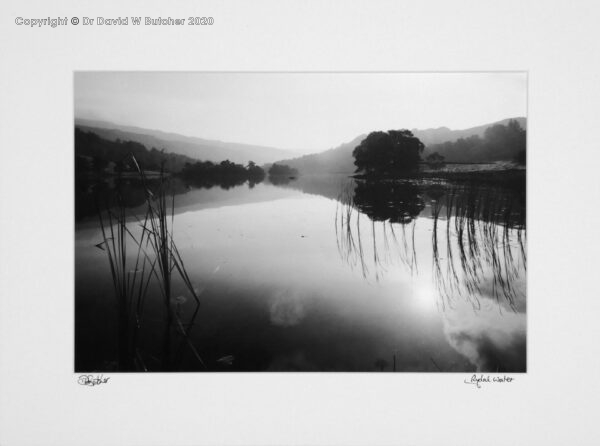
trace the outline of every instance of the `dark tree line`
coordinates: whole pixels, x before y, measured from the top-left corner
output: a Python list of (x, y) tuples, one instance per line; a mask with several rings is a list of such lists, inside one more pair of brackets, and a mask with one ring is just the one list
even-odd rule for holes
[(211, 187), (217, 185), (227, 188), (243, 184), (247, 181), (251, 187), (260, 182), (265, 178), (265, 170), (250, 160), (247, 166), (234, 163), (228, 160), (225, 160), (219, 163), (214, 163), (210, 161), (200, 161), (193, 163), (186, 163), (180, 174), (181, 177), (191, 184), (201, 187)]
[(525, 160), (526, 146), (526, 132), (519, 124), (516, 120), (511, 120), (506, 125), (498, 124), (490, 127), (485, 130), (483, 137), (476, 135), (465, 138), (460, 138), (456, 141), (432, 145), (427, 148), (429, 152), (435, 152), (444, 157), (446, 161), (455, 162), (486, 162), (506, 160), (514, 160), (524, 164)]
[(445, 157), (441, 155), (437, 152), (433, 152), (426, 157), (425, 160), (430, 167), (436, 168), (440, 168), (444, 166), (445, 164)]
[(298, 170), (287, 165), (274, 163), (269, 169), (268, 173), (270, 177), (287, 176), (298, 176)]
[(370, 176), (374, 175), (383, 176), (393, 176), (410, 172), (418, 169), (424, 147), (423, 143), (408, 130), (391, 130), (387, 132), (376, 131), (369, 134), (353, 151), (354, 161), (356, 168), (356, 173), (361, 173)]
[(246, 166), (226, 160), (219, 163), (208, 161), (197, 161), (187, 156), (170, 153), (154, 148), (149, 150), (142, 144), (133, 141), (107, 140), (92, 132), (84, 132), (76, 127), (75, 134), (75, 167), (76, 175), (79, 179), (84, 180), (91, 175), (98, 177), (126, 172), (138, 172), (132, 160), (132, 154), (142, 169), (146, 171), (163, 171), (181, 177), (190, 184), (202, 187), (220, 186), (226, 188), (244, 184), (247, 180), (251, 187), (262, 181), (266, 175), (264, 170), (251, 160)]
[(147, 171), (158, 171), (162, 168), (167, 172), (177, 172), (182, 170), (186, 163), (193, 159), (183, 155), (170, 153), (154, 148), (148, 149), (142, 144), (131, 141), (111, 141), (103, 138), (92, 132), (84, 132), (76, 127), (75, 132), (75, 160), (76, 174), (94, 173), (100, 175), (108, 171), (121, 172), (134, 172), (135, 168), (129, 155), (133, 154), (138, 162)]

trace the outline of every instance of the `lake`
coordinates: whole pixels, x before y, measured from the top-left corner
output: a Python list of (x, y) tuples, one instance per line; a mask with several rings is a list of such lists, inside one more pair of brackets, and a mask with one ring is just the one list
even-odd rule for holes
[[(526, 372), (526, 222), (524, 185), (453, 182), (441, 179), (368, 182), (341, 175), (309, 176), (262, 183), (193, 188), (174, 178), (171, 186), (174, 196), (173, 239), (199, 301), (199, 307), (180, 276), (173, 274), (171, 309), (187, 328), (186, 337), (165, 322), (164, 302), (157, 287), (150, 283), (134, 347), (135, 370), (196, 372), (205, 371), (487, 372)], [(103, 240), (93, 196), (111, 193), (116, 186), (114, 181), (76, 187), (75, 278), (75, 368), (76, 372), (117, 371), (118, 312), (106, 249), (98, 246)], [(133, 180), (120, 185), (132, 235), (141, 234), (141, 224), (132, 216), (144, 214), (144, 189)]]

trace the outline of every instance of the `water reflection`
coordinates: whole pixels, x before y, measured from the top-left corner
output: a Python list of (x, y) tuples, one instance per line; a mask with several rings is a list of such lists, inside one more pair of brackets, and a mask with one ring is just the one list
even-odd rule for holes
[[(289, 370), (318, 371), (524, 371), (526, 362), (525, 268), (526, 264), (525, 202), (523, 189), (507, 185), (456, 183), (444, 181), (365, 182), (341, 176), (299, 177), (284, 184), (244, 184), (231, 188), (190, 186), (172, 179), (177, 244), (193, 282), (202, 289), (200, 312), (181, 283), (173, 283), (174, 309), (189, 336), (179, 336), (174, 325), (170, 346), (171, 370), (200, 371), (192, 346), (212, 370), (243, 371)], [(99, 238), (95, 214), (76, 224), (76, 369), (84, 371), (108, 371), (105, 362), (114, 359), (114, 316), (108, 270), (104, 253), (94, 247)], [(159, 292), (148, 297), (137, 362), (151, 371), (159, 369), (164, 327)], [(130, 214), (138, 213), (136, 190), (126, 192)], [(114, 185), (104, 184), (107, 194)]]
[(296, 176), (276, 175), (269, 175), (268, 179), (271, 184), (280, 186), (287, 185), (296, 180)]
[(523, 190), (496, 186), (434, 182), (355, 181), (349, 183), (339, 197), (340, 204), (336, 213), (335, 222), (338, 249), (342, 258), (353, 267), (359, 266), (364, 277), (378, 279), (387, 272), (394, 260), (398, 260), (412, 274), (417, 274), (419, 269), (415, 239), (416, 226), (426, 224), (424, 217), (430, 218), (431, 244), (433, 277), (439, 296), (438, 303), (442, 309), (453, 307), (458, 298), (467, 299), (476, 310), (481, 308), (480, 297), (489, 296), (515, 310), (519, 300), (524, 298), (524, 290), (520, 283), (526, 271), (525, 199)]
[[(75, 218), (78, 222), (86, 219), (97, 218), (98, 207), (105, 208), (115, 206), (115, 198), (118, 194), (121, 205), (131, 210), (130, 214), (135, 215), (141, 212), (145, 201), (146, 189), (141, 179), (129, 175), (129, 177), (83, 178), (76, 178), (75, 185)], [(227, 196), (218, 192), (237, 189), (235, 196), (239, 196), (241, 186), (246, 186), (250, 191), (263, 182), (264, 178), (251, 175), (247, 178), (236, 176), (225, 176), (221, 178), (198, 178), (192, 179), (175, 176), (170, 177), (166, 186), (168, 196), (177, 196), (175, 203), (177, 208), (182, 203), (196, 203), (208, 197)], [(146, 184), (151, 191), (155, 191), (159, 185), (158, 178), (147, 177)], [(287, 179), (280, 184), (287, 184), (292, 179)], [(193, 192), (205, 191), (204, 196)], [(185, 198), (189, 194), (194, 197)]]
[(422, 192), (418, 187), (410, 182), (378, 181), (361, 181), (357, 182), (352, 203), (358, 210), (369, 217), (372, 221), (389, 221), (391, 224), (396, 223), (404, 224), (409, 223), (421, 213), (425, 207)]
[[(75, 185), (75, 214), (76, 222), (88, 217), (97, 218), (99, 208), (111, 208), (115, 206), (117, 198), (125, 208), (132, 209), (143, 206), (146, 201), (146, 187), (155, 192), (160, 186), (160, 179), (151, 177), (146, 178), (145, 183), (138, 177), (132, 176), (124, 177), (86, 178), (76, 178)], [(167, 192), (169, 196), (184, 194), (190, 190), (190, 186), (177, 177), (173, 177), (168, 180)]]

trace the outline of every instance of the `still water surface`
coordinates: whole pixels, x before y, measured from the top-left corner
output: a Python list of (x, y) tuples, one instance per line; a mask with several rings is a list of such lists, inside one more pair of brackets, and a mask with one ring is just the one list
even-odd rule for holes
[[(278, 186), (266, 182), (229, 188), (191, 189), (181, 187), (175, 198), (174, 238), (201, 303), (190, 334), (192, 343), (212, 371), (373, 371), (454, 372), (477, 371), (525, 372), (526, 368), (526, 249), (524, 192), (506, 187), (456, 184), (441, 181), (381, 182), (371, 184), (342, 177), (306, 177)], [(103, 240), (96, 217), (78, 204), (76, 228), (76, 371), (109, 371), (115, 369), (116, 345), (116, 308), (106, 253), (94, 246)], [(150, 294), (140, 342), (140, 353), (148, 370), (159, 368), (163, 323), (158, 293)], [(190, 349), (182, 345), (174, 354), (173, 371), (203, 371)], [(196, 306), (181, 282), (173, 284), (177, 311), (191, 318)], [(130, 213), (138, 213), (141, 203), (132, 198)]]

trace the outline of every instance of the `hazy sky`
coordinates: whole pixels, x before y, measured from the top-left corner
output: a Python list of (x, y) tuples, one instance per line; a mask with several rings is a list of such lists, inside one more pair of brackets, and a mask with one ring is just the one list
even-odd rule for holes
[(79, 118), (100, 119), (123, 125), (130, 125), (225, 141), (262, 145), (308, 153), (327, 149), (351, 140), (360, 134), (376, 130), (424, 128), (445, 126), (454, 129), (462, 129), (511, 117), (526, 116), (526, 91), (527, 79), (525, 73), (398, 73), (394, 74), (340, 73), (190, 73), (164, 72), (76, 72), (75, 77), (75, 116)]

